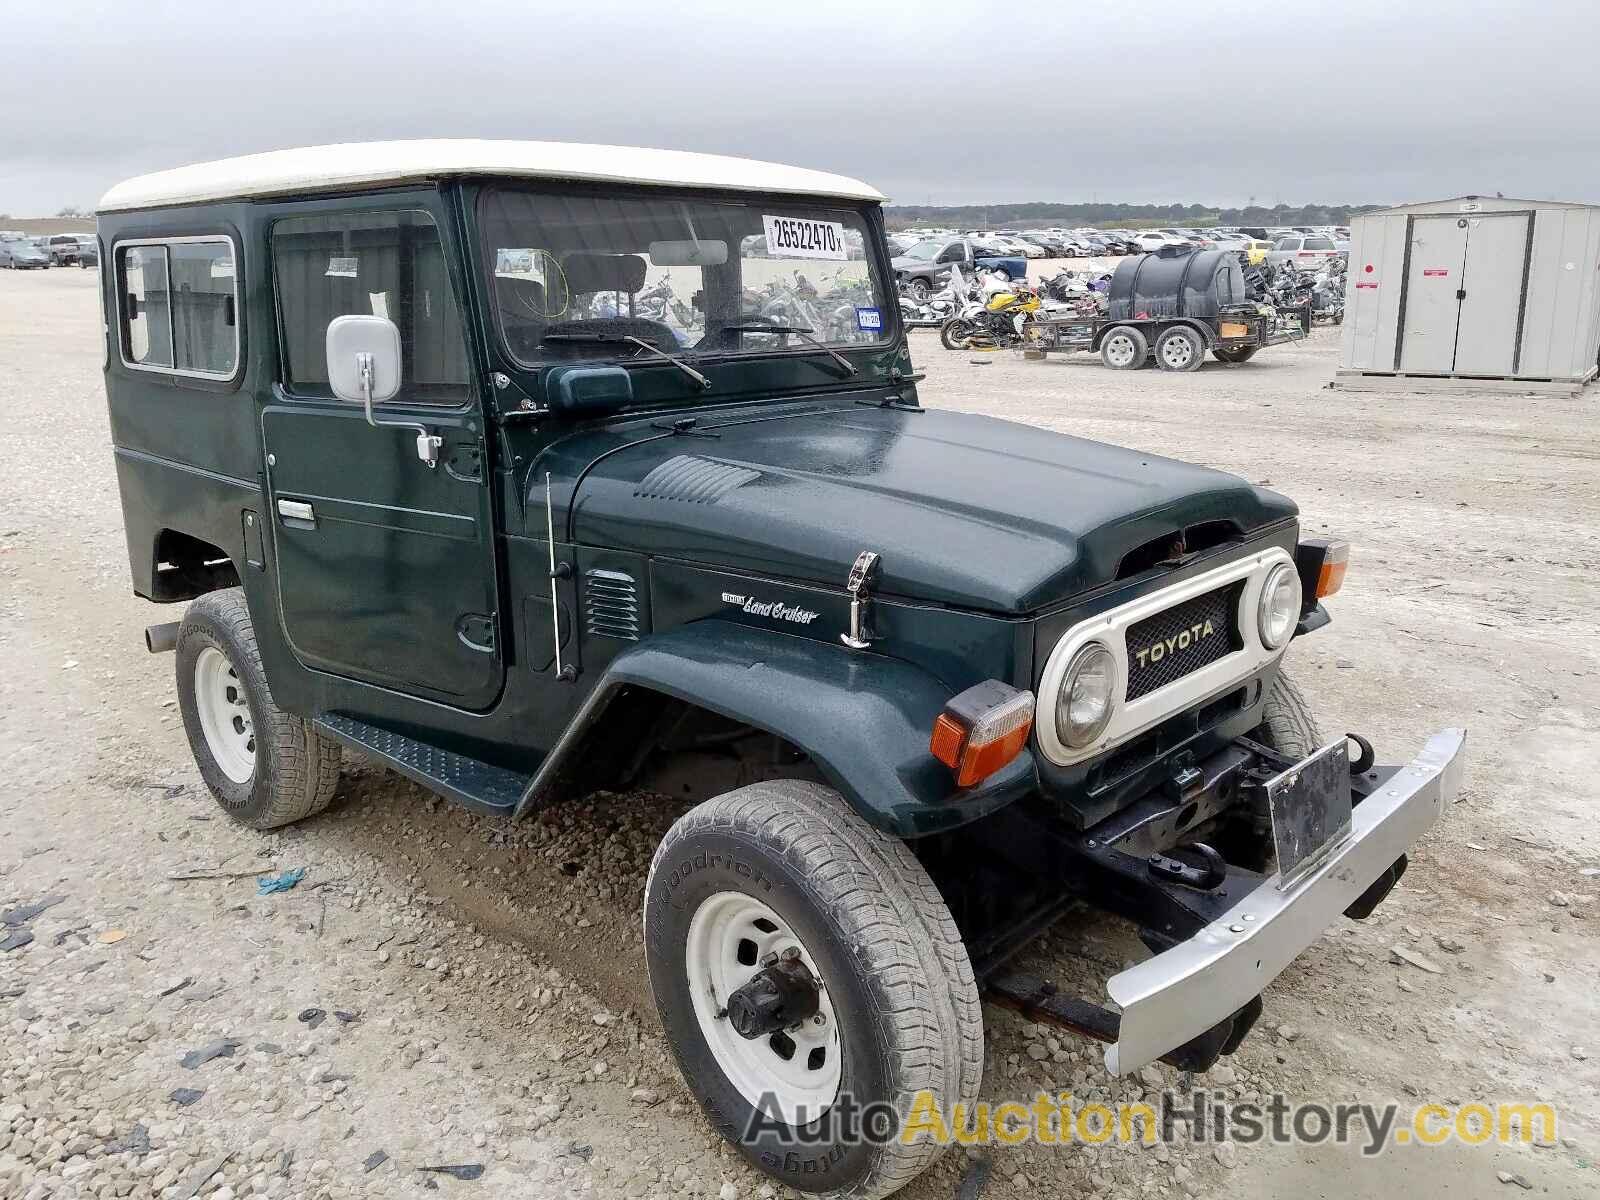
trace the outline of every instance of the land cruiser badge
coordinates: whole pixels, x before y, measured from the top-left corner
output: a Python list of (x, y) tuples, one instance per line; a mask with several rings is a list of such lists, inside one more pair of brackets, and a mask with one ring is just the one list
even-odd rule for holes
[(820, 613), (797, 605), (786, 605), (780, 600), (767, 601), (736, 593), (722, 592), (722, 599), (725, 603), (739, 607), (744, 612), (751, 615), (781, 620), (800, 625), (810, 625)]

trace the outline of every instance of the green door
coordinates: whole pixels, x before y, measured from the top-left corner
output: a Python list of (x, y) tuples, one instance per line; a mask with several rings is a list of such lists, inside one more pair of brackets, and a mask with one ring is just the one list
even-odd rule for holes
[[(272, 222), (269, 236), (280, 329), (281, 371), (262, 407), (261, 429), (266, 456), (280, 606), (285, 632), (295, 654), (307, 667), (473, 708), (486, 707), (500, 691), (502, 672), (491, 500), (485, 467), (484, 425), (458, 304), (436, 222), (423, 207), (410, 208), (389, 197), (390, 208), (323, 208), (314, 215), (285, 216)], [(329, 321), (347, 313), (383, 315), (395, 323), (401, 335), (403, 378), (397, 395), (374, 408), (377, 421), (417, 423), (442, 440), (436, 466), (418, 456), (416, 428), (372, 427), (359, 404), (336, 399), (329, 390), (324, 341)]]

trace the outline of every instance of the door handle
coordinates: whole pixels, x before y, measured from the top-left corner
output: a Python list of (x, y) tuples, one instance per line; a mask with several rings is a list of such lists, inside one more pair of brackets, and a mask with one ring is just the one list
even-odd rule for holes
[(310, 503), (283, 499), (278, 499), (277, 504), (277, 509), (281, 517), (314, 523), (316, 518), (313, 507)]

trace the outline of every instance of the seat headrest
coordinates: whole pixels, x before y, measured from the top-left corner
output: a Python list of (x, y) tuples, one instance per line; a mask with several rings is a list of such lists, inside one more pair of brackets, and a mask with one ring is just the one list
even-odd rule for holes
[(595, 292), (616, 291), (632, 293), (641, 290), (645, 279), (647, 264), (642, 256), (634, 254), (603, 254), (583, 252), (573, 252), (561, 258), (561, 265), (570, 292), (579, 294)]

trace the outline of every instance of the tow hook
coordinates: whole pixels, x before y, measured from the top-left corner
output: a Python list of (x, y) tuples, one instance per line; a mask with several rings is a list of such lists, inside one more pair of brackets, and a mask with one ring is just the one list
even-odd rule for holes
[[(1228, 879), (1228, 867), (1221, 854), (1205, 842), (1192, 842), (1176, 848), (1174, 854), (1153, 853), (1146, 861), (1151, 875), (1203, 891), (1213, 891)], [(1191, 853), (1202, 860), (1202, 864), (1197, 866), (1178, 858), (1175, 853)]]
[(735, 1031), (744, 1039), (753, 1040), (805, 1022), (817, 1015), (819, 1009), (820, 985), (800, 957), (798, 949), (791, 947), (780, 955), (769, 956), (762, 969), (729, 996), (725, 1012)]

